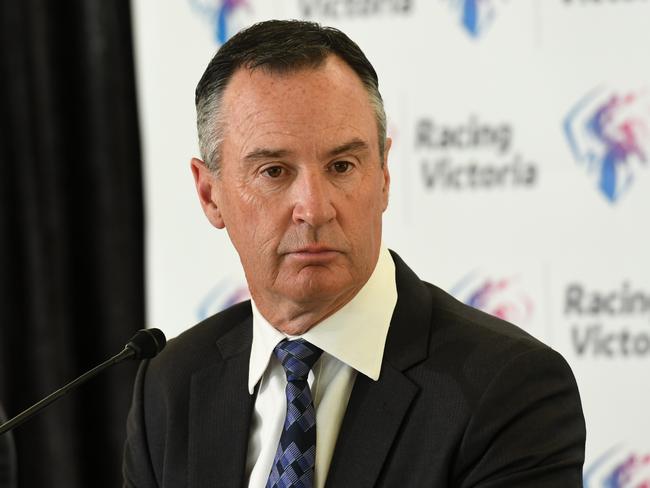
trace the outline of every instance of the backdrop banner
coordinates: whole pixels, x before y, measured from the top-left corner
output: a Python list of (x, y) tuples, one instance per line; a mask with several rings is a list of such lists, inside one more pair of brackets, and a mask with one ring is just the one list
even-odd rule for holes
[(645, 385), (650, 365), (650, 225), (650, 63), (646, 62), (650, 2), (642, 0), (288, 0), (183, 0), (175, 2), (134, 1), (137, 66), (146, 167), (148, 316), (151, 324), (173, 336), (208, 315), (248, 296), (238, 258), (225, 233), (209, 226), (199, 206), (189, 168), (190, 157), (198, 155), (193, 98), (195, 86), (213, 53), (234, 32), (257, 21), (273, 18), (301, 18), (340, 28), (359, 44), (378, 71), (393, 144), (389, 161), (392, 179), (391, 200), (385, 219), (384, 244), (398, 251), (422, 278), (442, 287), (467, 303), (515, 323), (561, 352), (573, 367), (582, 395), (588, 430), (585, 487), (650, 487), (650, 392)]

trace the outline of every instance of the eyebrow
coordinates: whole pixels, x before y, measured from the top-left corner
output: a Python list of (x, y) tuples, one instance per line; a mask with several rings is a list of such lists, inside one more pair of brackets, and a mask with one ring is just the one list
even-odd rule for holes
[(278, 159), (286, 157), (289, 153), (289, 151), (281, 149), (276, 150), (272, 149), (261, 148), (257, 148), (247, 154), (244, 158), (247, 161), (254, 161), (266, 159)]
[[(292, 153), (288, 150), (282, 149), (257, 148), (247, 153), (243, 160), (254, 162), (254, 161), (270, 159), (282, 159)], [(331, 158), (347, 152), (361, 152), (369, 149), (369, 147), (367, 143), (361, 139), (355, 138), (332, 149), (326, 152), (326, 155)]]
[(355, 138), (345, 143), (338, 146), (327, 152), (328, 157), (334, 157), (341, 154), (348, 152), (359, 152), (368, 150), (369, 146), (366, 142), (360, 139)]

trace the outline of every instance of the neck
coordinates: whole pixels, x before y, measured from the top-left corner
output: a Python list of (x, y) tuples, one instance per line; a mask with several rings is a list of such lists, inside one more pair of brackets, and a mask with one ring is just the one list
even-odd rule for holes
[(284, 334), (295, 336), (304, 334), (313, 327), (338, 311), (356, 296), (360, 288), (353, 290), (329, 300), (321, 300), (310, 302), (296, 302), (285, 300), (278, 301), (272, 297), (258, 296), (253, 293), (253, 298), (259, 311), (272, 326)]

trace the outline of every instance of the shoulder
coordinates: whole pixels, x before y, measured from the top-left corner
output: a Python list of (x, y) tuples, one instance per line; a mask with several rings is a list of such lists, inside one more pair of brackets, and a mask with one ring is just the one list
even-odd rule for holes
[[(446, 369), (451, 384), (445, 391), (458, 407), (462, 420), (456, 433), (459, 440), (457, 469), (454, 476), (464, 480), (463, 486), (474, 486), (491, 477), (508, 486), (536, 486), (540, 478), (548, 479), (548, 486), (579, 486), (585, 446), (585, 423), (577, 383), (570, 367), (562, 355), (517, 326), (483, 313), (456, 301), (437, 288), (429, 285), (434, 305), (429, 358), (422, 368), (439, 371)], [(430, 390), (430, 383), (422, 382), (423, 387)], [(562, 432), (557, 432), (557, 425), (562, 425)]]
[(217, 373), (211, 378), (220, 378), (219, 371), (228, 355), (250, 349), (252, 334), (252, 323), (250, 303), (246, 302), (233, 306), (199, 323), (170, 341), (160, 354), (150, 360), (142, 361), (135, 380), (132, 404), (127, 423), (127, 436), (124, 459), (124, 474), (129, 486), (180, 486), (180, 480), (186, 479), (185, 469), (167, 470), (166, 466), (183, 466), (187, 449), (178, 451), (188, 439), (188, 426), (193, 425), (194, 419), (189, 423), (193, 398), (205, 399), (206, 395), (193, 390), (193, 378), (205, 371)]
[(440, 340), (451, 339), (467, 344), (474, 344), (477, 348), (481, 345), (494, 350), (511, 350), (515, 353), (530, 349), (549, 348), (544, 343), (516, 325), (486, 313), (461, 302), (436, 286), (422, 281), (430, 294), (432, 312), (431, 323), (432, 337)]
[(396, 277), (398, 293), (398, 302), (395, 312), (395, 328), (391, 336), (401, 345), (422, 341), (419, 347), (428, 349), (421, 354), (425, 359), (420, 365), (432, 372), (443, 371), (476, 390), (477, 394), (486, 387), (499, 372), (521, 362), (532, 362), (539, 371), (543, 370), (542, 366), (546, 364), (566, 370), (572, 379), (572, 375), (562, 356), (518, 326), (478, 310), (461, 302), (441, 289), (420, 279), (397, 255), (393, 254), (396, 266)]
[(476, 386), (477, 390), (482, 390), (507, 371), (520, 369), (525, 370), (530, 369), (536, 376), (550, 370), (556, 371), (561, 370), (568, 379), (573, 382), (573, 375), (564, 358), (550, 347), (518, 326), (480, 311), (457, 300), (438, 288), (428, 283), (423, 283), (428, 289), (432, 299), (431, 333), (429, 344), (429, 360), (433, 363), (453, 364), (460, 370), (465, 381)]
[(213, 362), (222, 359), (225, 353), (224, 349), (231, 346), (245, 348), (250, 346), (252, 339), (252, 318), (250, 301), (245, 301), (228, 308), (200, 322), (169, 341), (161, 353), (150, 361), (148, 367), (148, 376), (175, 376), (189, 373)]
[(402, 370), (406, 377), (418, 387), (418, 396), (411, 408), (413, 427), (410, 436), (415, 439), (425, 435), (436, 439), (441, 449), (454, 454), (456, 461), (450, 469), (449, 477), (458, 486), (475, 486), (491, 479), (496, 486), (536, 486), (540, 476), (545, 476), (551, 486), (578, 486), (584, 457), (585, 425), (577, 384), (569, 365), (559, 353), (517, 326), (463, 304), (439, 288), (421, 280), (400, 261), (396, 261), (398, 292), (397, 320), (393, 331), (392, 358), (399, 358), (399, 351), (419, 349), (421, 359)]

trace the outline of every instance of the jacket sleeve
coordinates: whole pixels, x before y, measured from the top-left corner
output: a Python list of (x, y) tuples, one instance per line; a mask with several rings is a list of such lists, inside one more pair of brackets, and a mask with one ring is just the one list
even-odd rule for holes
[(561, 355), (549, 348), (539, 348), (520, 353), (506, 363), (492, 380), (485, 391), (465, 433), (460, 455), (465, 458), (462, 465), (469, 466), (458, 485), (463, 488), (581, 488), (586, 433), (584, 419), (576, 381), (569, 366)]
[(154, 475), (148, 443), (146, 425), (144, 412), (146, 375), (149, 362), (145, 360), (140, 365), (135, 382), (132, 402), (127, 421), (127, 431), (123, 461), (123, 488), (159, 488)]

